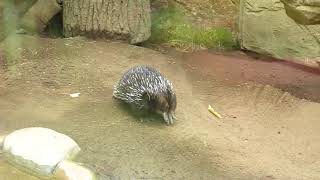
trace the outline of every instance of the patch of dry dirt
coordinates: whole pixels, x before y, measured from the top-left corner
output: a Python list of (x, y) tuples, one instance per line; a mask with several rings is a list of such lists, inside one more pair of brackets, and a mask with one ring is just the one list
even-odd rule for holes
[[(32, 126), (42, 126), (54, 129), (70, 136), (76, 140), (82, 148), (82, 153), (77, 160), (96, 171), (106, 179), (118, 178), (127, 179), (131, 178), (140, 179), (146, 178), (161, 179), (311, 179), (319, 179), (320, 138), (319, 129), (320, 105), (317, 101), (319, 76), (317, 72), (286, 65), (282, 63), (259, 61), (243, 56), (225, 56), (213, 54), (205, 51), (191, 54), (178, 54), (167, 56), (151, 50), (118, 43), (107, 43), (78, 39), (52, 40), (22, 36), (21, 55), (16, 61), (16, 65), (9, 68), (0, 83), (0, 133), (7, 133), (15, 129)], [(161, 70), (174, 84), (178, 96), (177, 123), (169, 128), (163, 121), (151, 118), (147, 121), (141, 122), (119, 106), (112, 98), (112, 89), (114, 84), (128, 68), (140, 64), (149, 64)], [(224, 118), (218, 120), (206, 110), (210, 103)], [(80, 91), (80, 97), (73, 99), (68, 94)], [(308, 95), (305, 100), (299, 93), (303, 91)], [(10, 177), (10, 171), (6, 176)]]
[(236, 23), (238, 15), (238, 8), (239, 0), (182, 0), (154, 0), (151, 5), (153, 10), (162, 8), (166, 8), (169, 6), (178, 6), (186, 11), (186, 15), (190, 18), (191, 22), (198, 26), (207, 28), (216, 27), (223, 27), (231, 29), (231, 30), (236, 31)]
[(237, 3), (230, 0), (200, 0), (202, 1), (194, 0), (174, 0), (177, 2), (187, 9), (189, 11), (194, 23), (200, 26), (213, 27), (225, 27), (229, 28), (234, 31), (236, 30), (236, 23), (238, 15), (238, 10)]

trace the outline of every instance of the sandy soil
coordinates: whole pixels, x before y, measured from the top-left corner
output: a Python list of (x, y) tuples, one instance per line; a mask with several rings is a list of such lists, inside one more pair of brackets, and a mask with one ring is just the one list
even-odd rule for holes
[[(48, 127), (68, 135), (76, 140), (82, 148), (82, 152), (77, 160), (97, 172), (104, 179), (148, 179), (301, 179), (320, 179), (320, 131), (320, 110), (320, 76), (318, 71), (278, 62), (257, 60), (241, 54), (219, 55), (205, 51), (191, 54), (170, 54), (166, 55), (140, 47), (134, 47), (119, 43), (108, 43), (73, 39), (59, 40), (39, 39), (26, 36), (22, 36), (20, 48), (13, 54), (20, 58), (13, 59), (16, 65), (3, 67), (0, 85), (0, 131), (3, 135), (15, 129), (32, 126)], [(147, 121), (141, 122), (112, 99), (112, 87), (126, 69), (139, 64), (149, 64), (157, 68), (173, 82), (178, 96), (177, 123), (169, 128), (161, 119), (151, 118)], [(0, 179), (15, 178), (9, 166), (0, 161)], [(224, 118), (218, 119), (208, 112), (207, 108), (210, 103)], [(72, 98), (67, 94), (81, 92), (80, 98)], [(7, 49), (9, 45), (3, 45), (2, 52)]]

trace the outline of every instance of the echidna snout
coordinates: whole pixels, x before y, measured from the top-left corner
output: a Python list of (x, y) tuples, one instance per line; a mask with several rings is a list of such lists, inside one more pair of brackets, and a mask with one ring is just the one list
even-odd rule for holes
[(162, 115), (163, 118), (167, 124), (168, 125), (172, 125), (176, 119), (175, 112), (177, 103), (176, 100), (176, 96), (174, 93), (168, 92), (164, 94), (163, 93), (155, 95), (150, 95), (146, 94), (145, 98), (147, 98), (145, 101), (147, 105), (145, 106), (149, 108), (149, 110), (150, 110), (159, 114)]

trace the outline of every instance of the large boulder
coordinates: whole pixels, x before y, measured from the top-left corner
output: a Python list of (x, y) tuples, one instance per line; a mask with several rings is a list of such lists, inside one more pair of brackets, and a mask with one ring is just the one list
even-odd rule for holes
[(305, 1), (299, 0), (282, 0), (280, 1), (284, 3), (287, 14), (290, 17), (298, 23), (308, 25), (320, 24), (320, 0), (303, 0)]
[(36, 1), (37, 0), (27, 0), (29, 1), (23, 0), (8, 0), (6, 1), (0, 1), (0, 41), (4, 40), (7, 35), (11, 33), (14, 33), (16, 29), (20, 26), (20, 21), (23, 16), (28, 10)]
[(45, 29), (51, 19), (62, 10), (62, 9), (61, 5), (56, 1), (58, 0), (39, 0), (25, 13), (21, 20), (21, 27), (25, 29), (29, 32), (36, 33), (42, 33)]
[[(4, 40), (9, 34), (22, 32), (35, 33), (43, 33), (49, 22), (55, 15), (62, 11), (62, 8), (58, 0), (15, 0), (9, 0), (5, 1), (0, 1), (0, 41)], [(24, 30), (20, 29), (23, 28)]]
[(240, 0), (239, 35), (240, 43), (242, 48), (264, 54), (270, 55), (276, 58), (291, 60), (314, 66), (319, 66), (316, 62), (320, 60), (320, 25), (305, 25), (299, 24), (287, 15), (284, 4), (277, 0), (272, 1), (268, 0), (262, 0), (258, 1), (254, 0)]
[(74, 140), (67, 136), (50, 129), (37, 127), (31, 127), (33, 128), (28, 128), (17, 130), (11, 133), (4, 138), (3, 147), (3, 151), (4, 155), (8, 161), (32, 173), (43, 176), (52, 176), (56, 167), (60, 162), (64, 160), (71, 159), (75, 156), (80, 152), (80, 148)]

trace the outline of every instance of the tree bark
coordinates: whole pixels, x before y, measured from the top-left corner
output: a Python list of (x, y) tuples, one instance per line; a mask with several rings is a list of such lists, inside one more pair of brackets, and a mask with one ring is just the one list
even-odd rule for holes
[(150, 4), (150, 0), (64, 0), (63, 7), (63, 19), (64, 33), (65, 37), (79, 36), (85, 36), (93, 38), (99, 38), (123, 40), (127, 41), (132, 44), (140, 43), (148, 39), (151, 34), (151, 25)]

